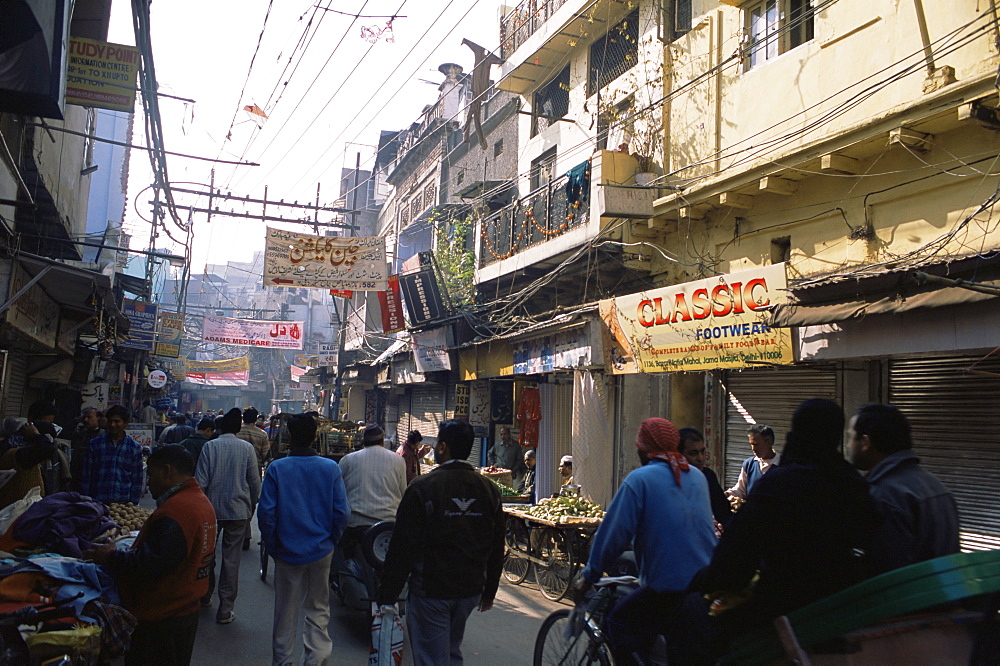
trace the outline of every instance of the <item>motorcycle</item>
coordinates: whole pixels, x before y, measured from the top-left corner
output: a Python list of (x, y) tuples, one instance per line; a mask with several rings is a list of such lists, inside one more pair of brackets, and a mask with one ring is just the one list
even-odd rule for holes
[[(339, 596), (343, 604), (353, 609), (370, 613), (372, 604), (376, 596), (379, 580), (392, 535), (394, 521), (381, 521), (365, 529), (356, 543), (348, 544), (342, 549), (338, 547), (340, 554), (331, 570), (330, 586)], [(400, 605), (402, 611), (402, 601)]]

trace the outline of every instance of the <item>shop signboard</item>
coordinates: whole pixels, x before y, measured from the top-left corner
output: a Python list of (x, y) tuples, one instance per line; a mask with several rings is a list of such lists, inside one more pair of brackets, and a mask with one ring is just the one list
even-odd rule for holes
[(304, 366), (308, 368), (312, 368), (319, 367), (318, 360), (318, 356), (314, 354), (307, 354), (302, 353), (293, 355), (293, 365)]
[(124, 347), (144, 350), (152, 352), (154, 348), (154, 344), (157, 320), (157, 304), (147, 303), (129, 299), (125, 299), (123, 305), (122, 312), (129, 321), (130, 327), (127, 340), (120, 345)]
[(139, 51), (136, 47), (110, 43), (73, 36), (69, 41), (69, 46), (66, 89), (66, 102), (82, 106), (134, 113), (135, 95), (139, 65)]
[(514, 364), (513, 374), (534, 374), (548, 372), (558, 369), (570, 369), (591, 364), (591, 349), (587, 326), (582, 326), (574, 330), (555, 333), (512, 343)]
[(88, 408), (93, 408), (103, 412), (110, 404), (117, 404), (110, 402), (109, 387), (108, 383), (87, 383), (81, 387), (81, 409)]
[(155, 424), (129, 424), (125, 430), (126, 434), (134, 440), (141, 446), (152, 448), (154, 444), (154, 440)]
[(424, 267), (412, 273), (407, 273), (400, 276), (400, 286), (405, 302), (411, 325), (418, 326), (442, 318), (446, 313), (431, 262), (430, 253), (421, 252), (417, 255), (420, 265)]
[(154, 353), (157, 356), (169, 358), (178, 358), (180, 354), (180, 348), (184, 330), (184, 314), (163, 311), (159, 313)]
[(319, 343), (317, 362), (318, 367), (324, 367), (335, 368), (338, 366), (339, 352), (339, 344), (335, 342), (329, 343)]
[(211, 386), (247, 386), (249, 382), (249, 356), (236, 357), (238, 358), (221, 360), (201, 361), (187, 360), (186, 365), (186, 381), (196, 384)]
[(305, 234), (278, 229), (267, 228), (263, 281), (264, 287), (300, 287), (333, 290), (378, 291), (387, 289), (387, 268), (384, 237), (331, 237)]
[(643, 292), (599, 302), (605, 340), (606, 367), (616, 374), (681, 371), (752, 367), (762, 365), (789, 364), (794, 361), (791, 330), (786, 328), (774, 329), (766, 324), (766, 312), (769, 306), (786, 301), (785, 263), (781, 263)]
[(248, 347), (303, 350), (304, 321), (284, 321), (240, 319), (212, 316), (204, 316), (203, 321), (203, 341)]
[(417, 371), (423, 373), (437, 371), (451, 370), (450, 354), (447, 346), (446, 335), (446, 329), (442, 327), (426, 331), (412, 333), (413, 356)]
[(308, 369), (304, 367), (299, 367), (295, 365), (290, 365), (290, 381), (294, 383), (300, 383), (302, 379), (303, 375), (305, 375)]
[(470, 386), (466, 383), (460, 383), (456, 385), (456, 399), (454, 416), (456, 420), (469, 421), (470, 411)]
[(469, 397), (469, 422), (476, 430), (480, 434), (487, 434), (490, 423), (490, 395), (489, 386), (490, 382), (487, 380), (474, 380), (469, 383), (470, 392)]
[(378, 292), (383, 330), (385, 334), (390, 334), (405, 330), (405, 325), (399, 279), (399, 275), (393, 275), (388, 277), (388, 290)]

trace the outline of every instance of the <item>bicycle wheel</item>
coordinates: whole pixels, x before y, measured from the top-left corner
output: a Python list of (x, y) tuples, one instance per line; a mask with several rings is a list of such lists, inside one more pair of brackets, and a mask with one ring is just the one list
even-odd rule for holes
[(560, 609), (549, 615), (544, 621), (537, 635), (534, 648), (533, 666), (568, 666), (573, 665), (582, 666), (598, 664), (605, 666), (614, 666), (614, 661), (605, 643), (593, 643), (586, 631), (581, 631), (577, 637), (567, 637), (570, 609)]
[(511, 519), (508, 523), (507, 531), (505, 536), (506, 546), (503, 568), (503, 577), (512, 584), (520, 584), (526, 579), (530, 568), (530, 562), (527, 558), (529, 539), (527, 528), (518, 519)]
[(543, 596), (552, 601), (557, 601), (563, 598), (569, 589), (575, 569), (575, 564), (566, 537), (560, 530), (553, 528), (546, 528), (540, 536), (538, 549), (539, 557), (545, 562), (544, 566), (535, 562), (535, 579)]

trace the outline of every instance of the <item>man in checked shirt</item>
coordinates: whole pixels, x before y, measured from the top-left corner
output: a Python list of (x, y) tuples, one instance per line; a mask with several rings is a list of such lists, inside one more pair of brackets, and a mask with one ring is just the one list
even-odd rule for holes
[(128, 411), (119, 405), (115, 405), (106, 410), (107, 432), (93, 439), (87, 444), (79, 485), (81, 493), (103, 503), (126, 503), (139, 504), (144, 487), (142, 446), (125, 433), (129, 417)]

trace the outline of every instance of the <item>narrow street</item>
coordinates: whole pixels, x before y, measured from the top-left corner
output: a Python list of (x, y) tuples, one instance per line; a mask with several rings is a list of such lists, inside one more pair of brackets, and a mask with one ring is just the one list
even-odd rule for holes
[[(196, 665), (222, 664), (263, 665), (270, 663), (271, 634), (273, 603), (273, 562), (266, 582), (261, 582), (259, 574), (259, 549), (255, 524), (254, 542), (250, 550), (244, 553), (240, 575), (240, 589), (235, 609), (236, 619), (230, 626), (215, 624), (217, 597), (213, 600), (213, 607), (203, 609), (192, 663)], [(474, 612), (468, 624), (463, 649), (466, 662), (472, 664), (502, 664), (513, 666), (531, 663), (535, 636), (543, 618), (555, 609), (567, 607), (568, 601), (553, 603), (544, 598), (530, 581), (516, 587), (502, 580), (495, 607), (487, 613)], [(331, 602), (332, 612), (330, 630), (334, 643), (333, 664), (367, 664), (370, 640), (368, 623), (364, 614), (343, 607), (335, 594)], [(301, 663), (302, 648), (300, 643), (295, 656), (296, 663)], [(412, 664), (407, 646), (404, 653), (404, 664)]]

